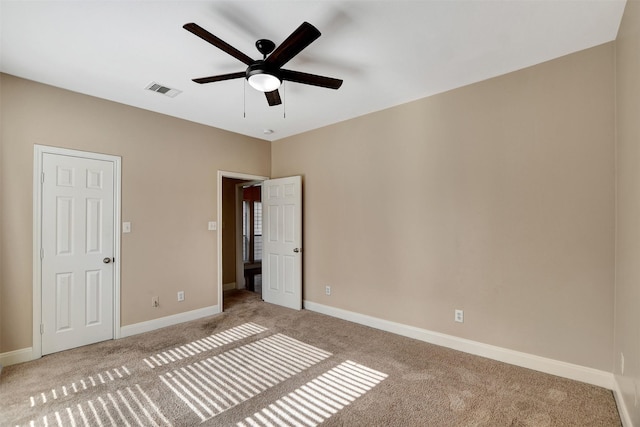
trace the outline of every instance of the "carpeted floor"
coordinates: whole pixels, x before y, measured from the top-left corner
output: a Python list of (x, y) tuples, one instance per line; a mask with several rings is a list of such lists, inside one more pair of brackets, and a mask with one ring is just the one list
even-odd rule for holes
[(234, 291), (225, 295), (225, 310), (223, 314), (116, 341), (109, 341), (47, 356), (32, 362), (4, 367), (0, 379), (0, 426), (88, 425), (175, 426), (265, 426), (269, 425), (302, 426), (322, 425), (331, 426), (621, 426), (612, 392), (601, 388), (501, 363), (413, 340), (304, 310), (297, 312), (262, 302), (257, 295), (244, 291)]

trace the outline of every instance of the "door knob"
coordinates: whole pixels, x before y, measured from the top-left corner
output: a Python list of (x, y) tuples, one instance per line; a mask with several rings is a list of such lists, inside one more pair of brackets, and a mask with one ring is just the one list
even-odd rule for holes
[(294, 253), (298, 253), (301, 252), (301, 248), (294, 248), (293, 251)]
[(103, 259), (103, 263), (107, 264), (111, 262), (111, 258), (107, 258), (109, 257)]

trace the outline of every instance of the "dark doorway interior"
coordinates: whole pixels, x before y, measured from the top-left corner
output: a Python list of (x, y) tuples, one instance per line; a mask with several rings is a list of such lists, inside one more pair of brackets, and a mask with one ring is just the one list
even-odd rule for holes
[(262, 218), (261, 185), (255, 185), (243, 188), (242, 207), (242, 235), (243, 251), (242, 249), (244, 268), (245, 286), (247, 290), (261, 294), (262, 292)]

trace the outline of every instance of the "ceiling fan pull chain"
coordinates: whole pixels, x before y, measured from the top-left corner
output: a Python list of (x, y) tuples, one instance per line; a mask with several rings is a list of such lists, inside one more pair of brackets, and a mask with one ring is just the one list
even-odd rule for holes
[(286, 119), (286, 82), (283, 82), (283, 118)]
[(244, 79), (243, 88), (243, 118), (246, 118), (246, 79)]

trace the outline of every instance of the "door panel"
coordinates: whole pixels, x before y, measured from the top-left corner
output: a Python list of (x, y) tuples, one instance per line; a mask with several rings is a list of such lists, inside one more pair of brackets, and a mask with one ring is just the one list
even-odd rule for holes
[(264, 236), (264, 259), (269, 261), (263, 263), (263, 299), (268, 302), (299, 310), (302, 306), (302, 201), (301, 176), (283, 178), (264, 181), (263, 186), (263, 224), (268, 225), (263, 228)]
[(42, 259), (41, 298), (43, 332), (42, 337), (42, 355), (113, 338), (114, 334), (113, 323), (114, 286), (113, 263), (104, 263), (105, 258), (111, 262), (114, 252), (114, 211), (115, 195), (113, 162), (48, 153), (44, 153), (42, 167), (43, 173), (42, 196)]
[(103, 223), (102, 218), (102, 199), (87, 199), (86, 202), (87, 224), (86, 241), (87, 254), (98, 254), (102, 253), (102, 227)]
[(283, 292), (286, 294), (293, 295), (296, 291), (296, 282), (295, 278), (296, 272), (296, 260), (294, 256), (289, 255), (285, 255), (282, 257), (283, 267), (282, 265), (283, 271), (284, 287)]
[(59, 332), (71, 329), (72, 320), (71, 322), (72, 316), (71, 310), (72, 304), (73, 274), (71, 273), (56, 274), (56, 297), (55, 302), (56, 324), (55, 331)]
[(284, 229), (283, 242), (291, 244), (295, 244), (296, 237), (296, 233), (295, 228), (297, 224), (296, 215), (295, 211), (296, 211), (297, 206), (292, 204), (288, 204), (283, 206), (284, 224)]
[(98, 324), (101, 322), (101, 309), (104, 303), (102, 300), (102, 272), (98, 270), (96, 271), (90, 271), (86, 272), (86, 278), (85, 282), (86, 286), (86, 326)]
[(74, 221), (74, 201), (72, 198), (62, 197), (56, 197), (56, 212), (57, 210), (56, 220), (57, 227), (56, 234), (56, 242), (57, 256), (72, 255), (73, 252), (72, 225)]
[(267, 205), (267, 213), (266, 218), (268, 218), (269, 230), (268, 240), (273, 243), (275, 243), (278, 241), (279, 231), (279, 224), (280, 206), (276, 205)]

